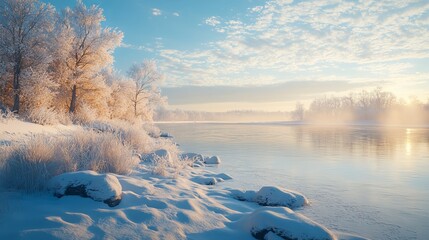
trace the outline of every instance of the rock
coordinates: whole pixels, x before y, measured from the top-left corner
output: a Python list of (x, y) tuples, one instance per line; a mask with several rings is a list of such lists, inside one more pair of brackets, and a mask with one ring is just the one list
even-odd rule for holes
[(261, 205), (266, 206), (283, 206), (291, 208), (296, 208), (304, 206), (309, 204), (309, 202), (305, 196), (300, 193), (294, 191), (272, 186), (264, 186), (257, 192), (254, 201)]
[(173, 136), (168, 133), (164, 132), (162, 132), (162, 134), (161, 132), (159, 136), (162, 138), (173, 138)]
[(238, 199), (236, 200), (243, 201), (254, 202), (255, 200), (256, 195), (256, 191), (249, 190), (249, 191), (234, 190), (230, 190), (230, 192), (233, 198)]
[(196, 183), (203, 185), (214, 185), (218, 182), (223, 180), (219, 178), (220, 179), (213, 177), (207, 177), (201, 176), (197, 176), (190, 179), (190, 180)]
[(214, 174), (210, 173), (211, 174), (206, 174), (202, 176), (200, 176), (192, 177), (190, 180), (197, 183), (204, 185), (214, 185), (219, 182), (222, 182), (226, 180), (230, 180), (233, 178), (227, 174), (223, 173), (218, 174)]
[(336, 240), (337, 238), (330, 230), (323, 226), (300, 214), (296, 213), (290, 209), (285, 207), (268, 207), (256, 209), (253, 213), (246, 215), (237, 222), (240, 228), (251, 233), (251, 235), (257, 239), (263, 240), (266, 239), (276, 239), (313, 240)]
[(263, 186), (258, 192), (250, 190), (251, 191), (230, 190), (231, 195), (236, 199), (241, 201), (245, 201), (254, 202), (260, 205), (265, 206), (281, 206), (290, 208), (295, 209), (309, 204), (308, 200), (305, 196), (300, 193), (294, 191), (281, 188), (277, 187), (267, 186)]
[(83, 171), (66, 173), (56, 176), (49, 181), (48, 188), (58, 198), (69, 195), (76, 195), (87, 198), (90, 198), (96, 201), (103, 202), (112, 207), (117, 206), (121, 202), (122, 196), (122, 187), (117, 178), (110, 174), (99, 174), (93, 171)]
[(204, 163), (207, 164), (220, 164), (221, 162), (220, 158), (217, 156), (211, 156), (213, 157), (208, 157), (204, 158)]
[(200, 154), (196, 153), (184, 153), (180, 155), (180, 158), (184, 160), (186, 159), (193, 160), (195, 162), (204, 162), (204, 156)]

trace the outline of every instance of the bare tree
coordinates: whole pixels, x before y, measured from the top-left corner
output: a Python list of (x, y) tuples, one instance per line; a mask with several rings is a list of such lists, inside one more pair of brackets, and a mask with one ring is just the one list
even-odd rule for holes
[(158, 87), (163, 78), (162, 74), (160, 74), (157, 70), (155, 62), (151, 61), (146, 61), (140, 64), (136, 64), (132, 66), (129, 72), (129, 77), (134, 83), (133, 90), (133, 94), (131, 98), (131, 101), (133, 105), (134, 115), (136, 118), (141, 117), (151, 120), (153, 113), (153, 105), (163, 101)]
[(52, 6), (47, 4), (42, 3), (36, 0), (0, 0), (0, 60), (6, 68), (10, 70), (12, 78), (12, 84), (13, 104), (12, 111), (19, 112), (20, 106), (20, 95), (22, 76), (25, 71), (45, 63), (48, 59), (47, 50), (47, 41), (49, 33), (52, 29), (52, 18), (54, 11)]

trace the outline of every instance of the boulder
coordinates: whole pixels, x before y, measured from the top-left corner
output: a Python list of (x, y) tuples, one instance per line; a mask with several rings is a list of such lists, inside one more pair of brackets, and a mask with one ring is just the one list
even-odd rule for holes
[(180, 158), (184, 160), (186, 159), (193, 160), (195, 162), (204, 162), (204, 156), (200, 154), (196, 153), (184, 153), (180, 155)]
[(204, 163), (207, 164), (220, 164), (221, 162), (220, 158), (217, 156), (210, 156), (212, 157), (208, 157), (204, 158)]
[(190, 180), (196, 183), (204, 185), (214, 185), (218, 183), (218, 182), (222, 182), (226, 180), (230, 180), (233, 179), (230, 175), (223, 173), (217, 174), (213, 174), (209, 173), (211, 174), (204, 174), (206, 175), (192, 177)]
[(99, 174), (93, 171), (83, 171), (66, 173), (56, 176), (49, 181), (48, 188), (58, 198), (69, 195), (76, 195), (87, 198), (90, 198), (96, 201), (103, 202), (112, 207), (116, 206), (122, 201), (122, 187), (118, 179), (114, 175), (108, 174)]
[(305, 196), (298, 192), (278, 187), (268, 186), (264, 186), (258, 191), (252, 191), (230, 190), (231, 195), (236, 199), (241, 201), (245, 201), (254, 202), (262, 206), (281, 206), (290, 208), (295, 209), (309, 204), (308, 200)]
[(277, 187), (269, 186), (264, 186), (257, 192), (254, 201), (260, 205), (267, 206), (283, 206), (291, 208), (296, 208), (304, 206), (309, 204), (309, 202), (305, 196), (298, 192), (290, 190)]
[(337, 238), (329, 229), (298, 213), (296, 213), (290, 209), (285, 207), (264, 207), (256, 210), (250, 214), (246, 215), (236, 222), (242, 230), (249, 232), (254, 238), (262, 240), (267, 239), (277, 239), (310, 240), (336, 240)]
[(160, 133), (159, 137), (164, 138), (173, 138), (173, 136), (168, 133), (164, 132)]

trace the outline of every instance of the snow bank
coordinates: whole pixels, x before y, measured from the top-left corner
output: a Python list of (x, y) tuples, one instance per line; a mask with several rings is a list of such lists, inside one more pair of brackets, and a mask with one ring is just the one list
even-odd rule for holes
[(337, 238), (332, 232), (325, 227), (315, 222), (300, 214), (295, 212), (288, 208), (282, 207), (264, 207), (256, 210), (250, 214), (246, 215), (240, 219), (237, 223), (238, 228), (242, 229), (251, 233), (252, 236), (257, 239), (277, 239), (312, 240), (336, 240)]
[(310, 204), (308, 200), (305, 196), (298, 192), (278, 187), (268, 186), (263, 186), (258, 192), (252, 191), (245, 191), (245, 192), (238, 190), (231, 190), (232, 196), (237, 199), (243, 201), (255, 202), (263, 206), (282, 206), (294, 209)]
[(82, 171), (78, 172), (65, 173), (52, 178), (49, 183), (48, 188), (55, 196), (60, 198), (69, 195), (78, 195), (84, 197), (88, 197), (96, 201), (104, 202), (111, 207), (113, 207), (119, 204), (122, 198), (122, 187), (117, 178), (110, 174), (99, 174), (93, 171)]

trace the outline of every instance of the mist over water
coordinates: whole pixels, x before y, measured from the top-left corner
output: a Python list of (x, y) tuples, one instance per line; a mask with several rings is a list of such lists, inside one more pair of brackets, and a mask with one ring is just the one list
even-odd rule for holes
[(353, 232), (374, 239), (425, 239), (429, 234), (429, 168), (429, 128), (419, 128), (354, 126), (295, 126), (268, 124), (218, 124), (159, 124), (162, 130), (171, 133), (184, 151), (197, 152), (209, 155), (219, 155), (223, 161), (219, 167), (210, 170), (228, 173), (234, 177), (234, 181), (222, 183), (220, 187), (227, 187), (256, 190), (265, 185), (275, 185), (303, 192), (313, 203), (299, 212), (329, 227), (341, 231)]

